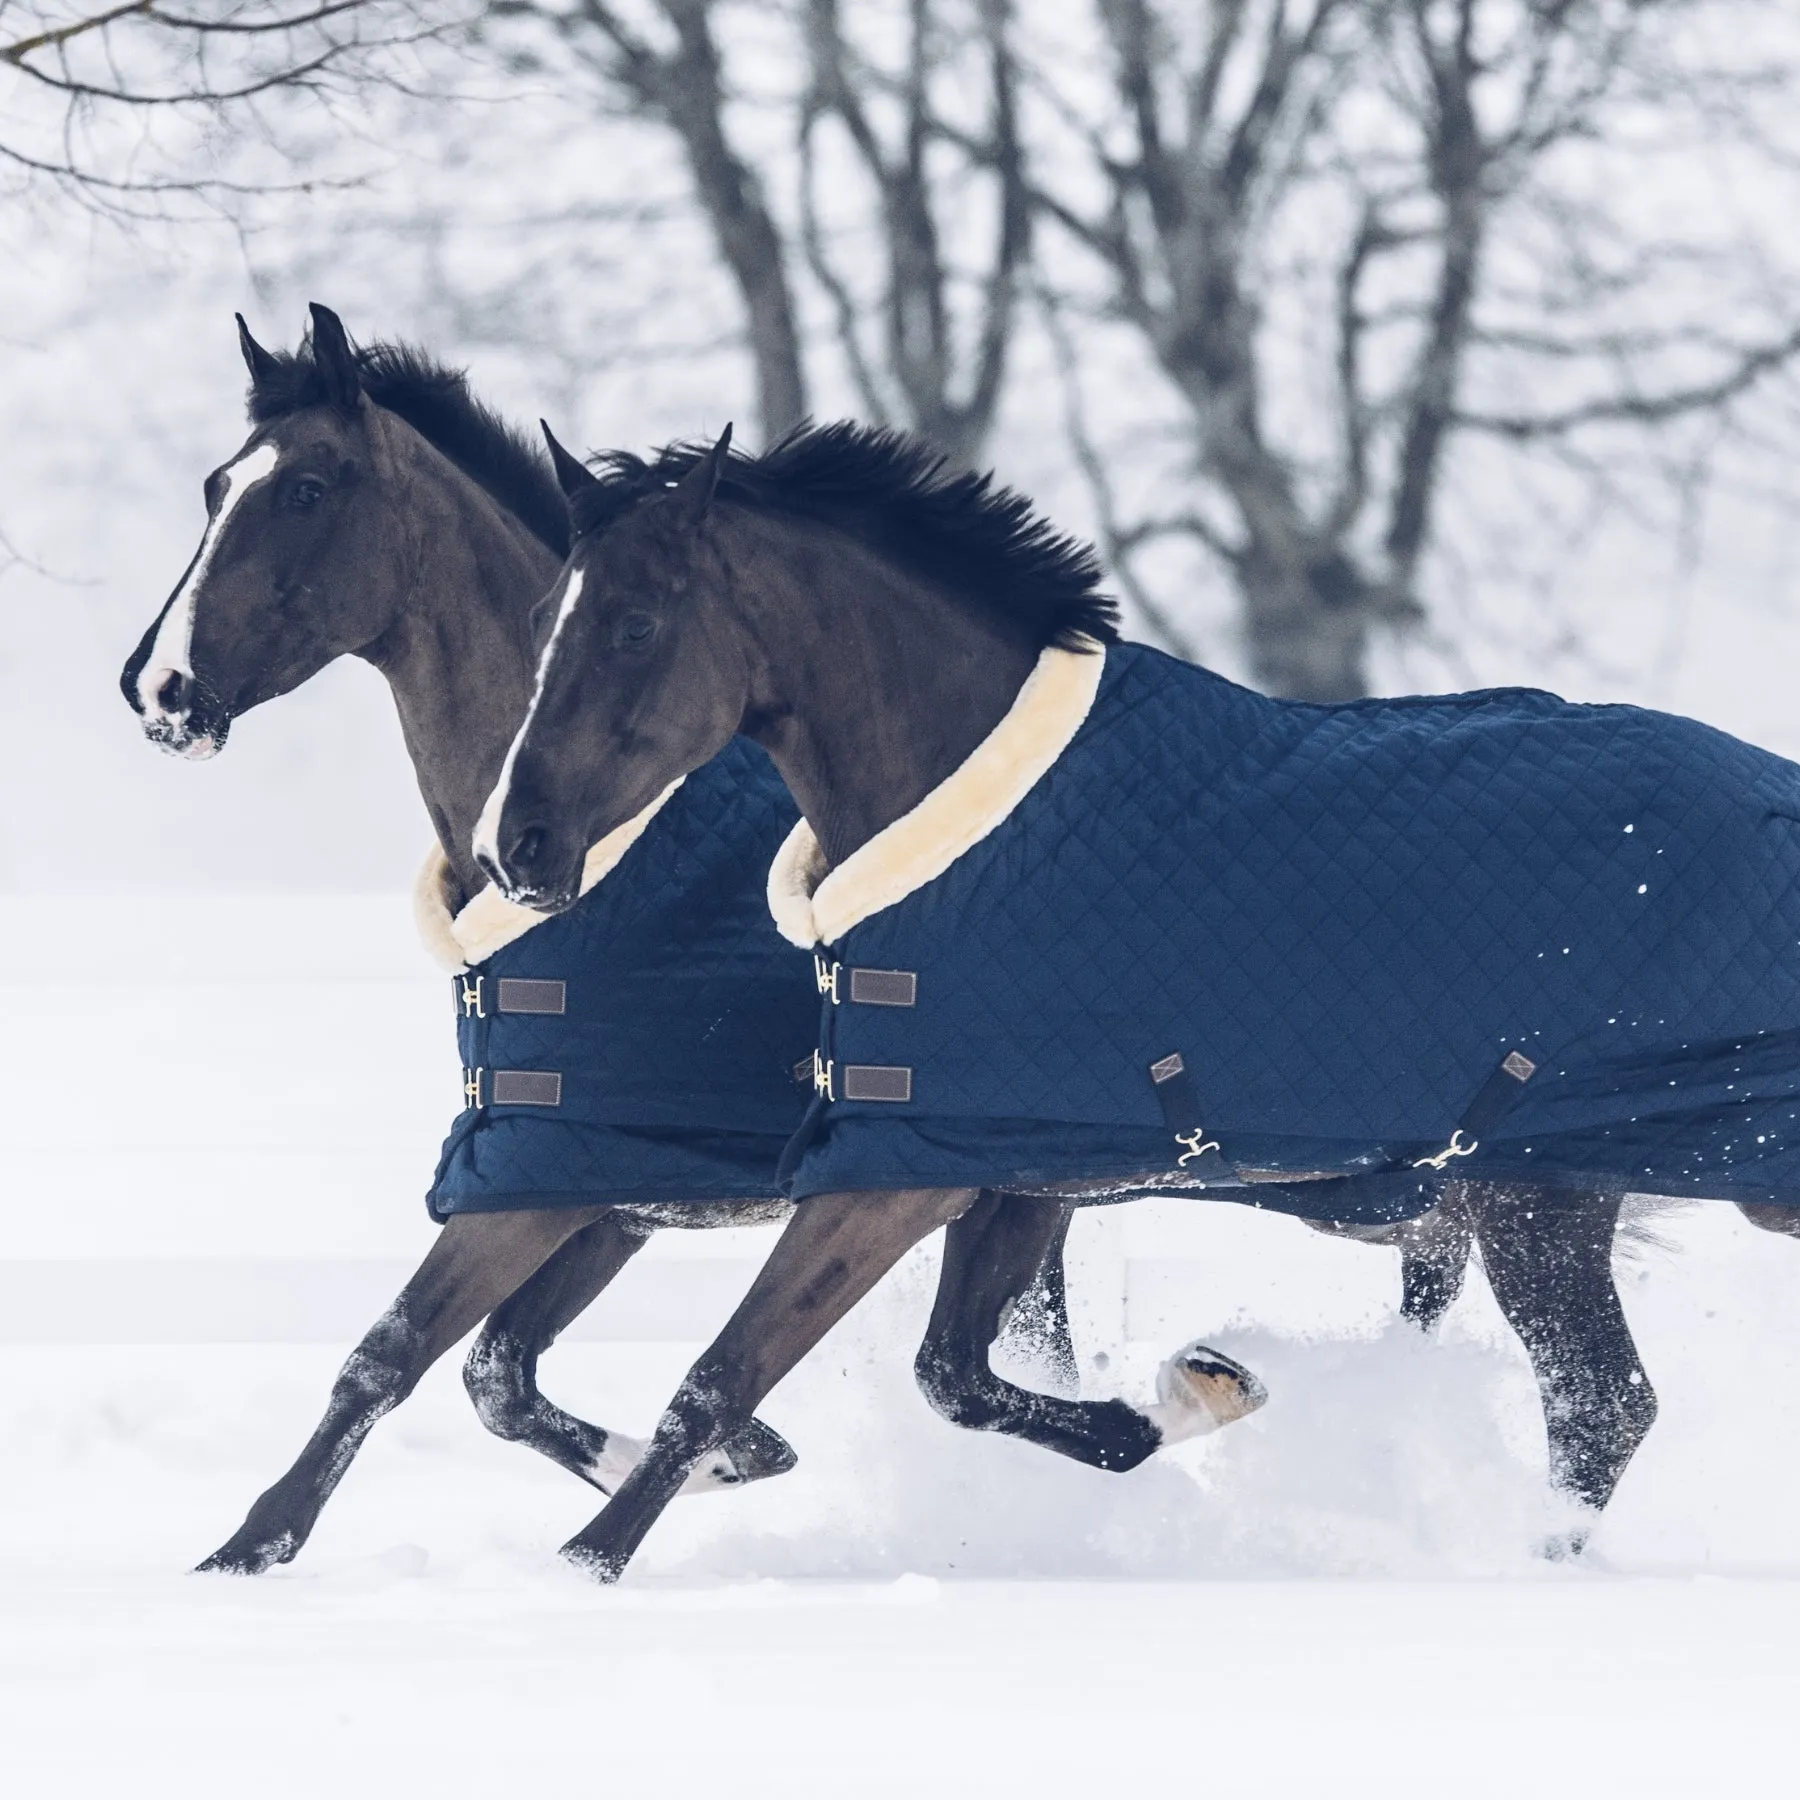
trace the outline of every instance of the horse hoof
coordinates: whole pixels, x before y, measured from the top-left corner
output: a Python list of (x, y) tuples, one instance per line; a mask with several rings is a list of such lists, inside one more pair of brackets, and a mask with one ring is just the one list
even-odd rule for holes
[(291, 1534), (285, 1533), (276, 1539), (240, 1544), (235, 1538), (196, 1565), (196, 1573), (254, 1576), (264, 1573), (273, 1566), (292, 1561), (299, 1547)]
[(782, 1436), (761, 1421), (753, 1418), (724, 1448), (735, 1474), (735, 1483), (749, 1482), (787, 1473), (797, 1465), (797, 1454)]
[(1562, 1531), (1553, 1533), (1540, 1542), (1538, 1553), (1541, 1559), (1553, 1563), (1569, 1563), (1581, 1561), (1587, 1548), (1593, 1528), (1590, 1522)]
[(1159, 1403), (1151, 1415), (1162, 1430), (1164, 1444), (1209, 1434), (1258, 1410), (1268, 1400), (1265, 1385), (1247, 1367), (1196, 1340), (1167, 1360), (1158, 1371), (1156, 1386)]
[(563, 1545), (558, 1553), (563, 1560), (597, 1583), (610, 1586), (618, 1583), (626, 1566), (625, 1561), (594, 1548), (577, 1538)]
[(783, 1438), (760, 1420), (752, 1419), (730, 1442), (704, 1460), (684, 1484), (683, 1493), (696, 1493), (734, 1487), (788, 1472), (797, 1464), (797, 1454)]

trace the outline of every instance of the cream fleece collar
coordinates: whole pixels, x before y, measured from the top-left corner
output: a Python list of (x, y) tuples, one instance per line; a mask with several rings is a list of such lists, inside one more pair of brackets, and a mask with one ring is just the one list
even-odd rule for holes
[(767, 884), (770, 910), (782, 936), (803, 949), (836, 942), (855, 925), (935, 879), (1006, 819), (1056, 761), (1088, 717), (1104, 671), (1104, 649), (1082, 652), (1046, 647), (1005, 717), (958, 768), (908, 812), (855, 851), (836, 869), (828, 870), (812, 828), (802, 818), (776, 853)]
[[(434, 846), (414, 884), (415, 921), (426, 950), (449, 973), (461, 974), (546, 921), (550, 916), (508, 901), (490, 884), (463, 905), (459, 886), (440, 845)], [(605, 836), (587, 851), (579, 891), (585, 895), (611, 872), (686, 778), (677, 778), (647, 808)]]

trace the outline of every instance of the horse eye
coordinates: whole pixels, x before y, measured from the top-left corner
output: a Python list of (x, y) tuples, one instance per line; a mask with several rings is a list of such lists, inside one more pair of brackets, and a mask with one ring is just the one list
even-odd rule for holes
[(642, 614), (631, 614), (623, 620), (620, 627), (620, 641), (630, 647), (641, 647), (649, 643), (657, 629), (656, 622), (652, 617)]
[(326, 493), (325, 483), (314, 477), (304, 477), (295, 483), (288, 497), (289, 506), (303, 510), (313, 507)]

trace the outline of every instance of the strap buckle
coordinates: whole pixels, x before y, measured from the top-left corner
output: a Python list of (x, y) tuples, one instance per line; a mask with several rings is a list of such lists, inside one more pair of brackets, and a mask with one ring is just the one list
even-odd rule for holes
[(1199, 1158), (1209, 1151), (1218, 1152), (1222, 1157), (1222, 1149), (1218, 1141), (1206, 1140), (1203, 1127), (1191, 1131), (1174, 1133), (1176, 1141), (1186, 1147), (1177, 1160), (1177, 1167), (1184, 1166), (1190, 1160)]
[(1452, 1132), (1451, 1142), (1440, 1152), (1417, 1159), (1411, 1166), (1415, 1168), (1431, 1168), (1441, 1172), (1453, 1158), (1467, 1157), (1479, 1148), (1479, 1140), (1474, 1138), (1464, 1143), (1462, 1128), (1458, 1128)]
[(813, 1053), (813, 1085), (815, 1093), (830, 1102), (835, 1100), (833, 1085), (834, 1059), (823, 1059), (816, 1048)]
[(836, 961), (828, 961), (823, 954), (815, 951), (814, 956), (816, 990), (822, 995), (828, 995), (834, 1006), (840, 1003), (838, 983), (842, 965)]
[(467, 977), (462, 978), (460, 997), (464, 1017), (486, 1018), (483, 1002), (483, 977), (476, 975), (472, 988)]
[(478, 1109), (484, 1104), (482, 1098), (484, 1067), (479, 1066), (474, 1068), (464, 1067), (462, 1071), (463, 1079), (463, 1093), (467, 1107)]

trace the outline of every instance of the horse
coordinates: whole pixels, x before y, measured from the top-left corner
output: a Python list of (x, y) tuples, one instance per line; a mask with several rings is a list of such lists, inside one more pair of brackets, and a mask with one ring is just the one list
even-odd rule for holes
[[(598, 475), (551, 442), (571, 511), (573, 550), (545, 605), (551, 620), (529, 708), (476, 829), (474, 857), (505, 894), (547, 912), (567, 905), (578, 850), (740, 731), (766, 747), (804, 819), (770, 876), (770, 901), (794, 942), (816, 945), (824, 1003), (815, 1115), (837, 1120), (836, 1137), (797, 1141), (786, 1169), (801, 1203), (742, 1305), (683, 1381), (647, 1450), (606, 1507), (562, 1552), (601, 1581), (615, 1581), (696, 1459), (721, 1442), (900, 1254), (938, 1227), (985, 1235), (998, 1270), (1008, 1201), (959, 1174), (983, 1159), (954, 1138), (965, 1122), (944, 1107), (916, 1128), (883, 1118), (911, 1101), (914, 1069), (890, 1055), (860, 1063), (855, 1046), (911, 1043), (975, 1088), (1008, 1095), (1010, 1043), (976, 1017), (1020, 1014), (993, 935), (952, 956), (939, 940), (1008, 905), (1010, 871), (1026, 861), (1024, 825), (966, 873), (971, 850), (1049, 782), (1114, 659), (1130, 674), (1155, 653), (1125, 658), (1095, 558), (986, 477), (951, 472), (927, 449), (898, 435), (849, 425), (799, 428), (756, 458), (730, 452), (729, 441), (606, 458)], [(1415, 1213), (1446, 1192), (1471, 1228), (1497, 1301), (1531, 1361), (1543, 1401), (1552, 1485), (1583, 1509), (1583, 1522), (1548, 1548), (1576, 1552), (1655, 1418), (1657, 1404), (1614, 1289), (1609, 1254), (1631, 1168), (1589, 1163), (1561, 1180), (1534, 1178), (1540, 1163), (1469, 1162), (1539, 1063), (1515, 1049), (1492, 1071), (1456, 1126), (1397, 1165), (1379, 1153), (1320, 1168), (1288, 1209), (1356, 1220), (1355, 1193)], [(1051, 1188), (1065, 1198), (1184, 1189), (1256, 1201), (1253, 1169), (1224, 1187), (1185, 1166), (1222, 1146), (1202, 1129), (1191, 1072), (1177, 1053), (1149, 1065), (1165, 1123), (1133, 1127), (1134, 1161), (1105, 1179), (1071, 1125), (1068, 1166), (1090, 1173)], [(1506, 694), (1441, 707), (1446, 723), (1506, 721), (1511, 709), (1604, 739), (1661, 717)], [(1354, 731), (1359, 713), (1269, 701), (1167, 658), (1165, 672), (1294, 737)], [(1161, 1443), (1149, 1421), (1112, 1414), (1093, 1437), (1050, 1445), (1112, 1471), (1134, 1467)], [(1800, 817), (1800, 770), (1675, 720), (1709, 754), (1751, 763)], [(942, 1020), (924, 1013), (923, 974), (880, 964), (890, 943), (937, 963)], [(1794, 1113), (1792, 1033), (1765, 1046), (1785, 1121)], [(1710, 1049), (1724, 1090), (1759, 1056), (1761, 1034)], [(860, 975), (918, 1013), (837, 1004)], [(923, 1354), (916, 1371), (931, 1403), (955, 1418), (962, 1403)], [(1112, 806), (1056, 786), (1042, 809)], [(1439, 721), (1430, 702), (1393, 703), (1423, 724), (1427, 744)], [(1006, 1136), (1016, 1118), (986, 1121), (1018, 1159), (1046, 1159)], [(1395, 1066), (1377, 1060), (1356, 1079), (1377, 1096)], [(1041, 742), (1045, 708), (1061, 709), (1060, 736)], [(1704, 1194), (1680, 1181), (1651, 1192)]]
[[(238, 714), (293, 690), (339, 656), (360, 655), (387, 678), (449, 880), (467, 896), (486, 886), (467, 851), (475, 820), (528, 698), (535, 656), (529, 614), (567, 551), (566, 507), (544, 456), (473, 399), (462, 376), (403, 346), (353, 348), (337, 315), (315, 305), (309, 338), (297, 355), (265, 351), (238, 318), (239, 345), (250, 376), (251, 436), (205, 483), (209, 521), (193, 561), (126, 664), (120, 683), (152, 743), (193, 761), (219, 753)], [(343, 1365), (323, 1419), (291, 1469), (254, 1503), (242, 1527), (201, 1568), (255, 1573), (297, 1554), (369, 1429), (408, 1395), (431, 1363), (481, 1324), (463, 1379), (482, 1424), (610, 1493), (642, 1448), (634, 1439), (572, 1417), (537, 1388), (537, 1359), (657, 1230), (775, 1222), (790, 1210), (767, 1182), (759, 1197), (724, 1200), (697, 1193), (654, 1202), (452, 1214), (417, 1272)], [(1061, 1240), (1052, 1217), (1042, 1237), (1046, 1274), (1005, 1295), (1028, 1342), (1056, 1364), (1071, 1362), (1061, 1284)], [(796, 1458), (777, 1432), (755, 1420), (696, 1465), (694, 1492), (784, 1473)], [(939, 1333), (962, 1323), (968, 1305), (953, 1307)], [(810, 970), (795, 954), (796, 978), (810, 991)]]

